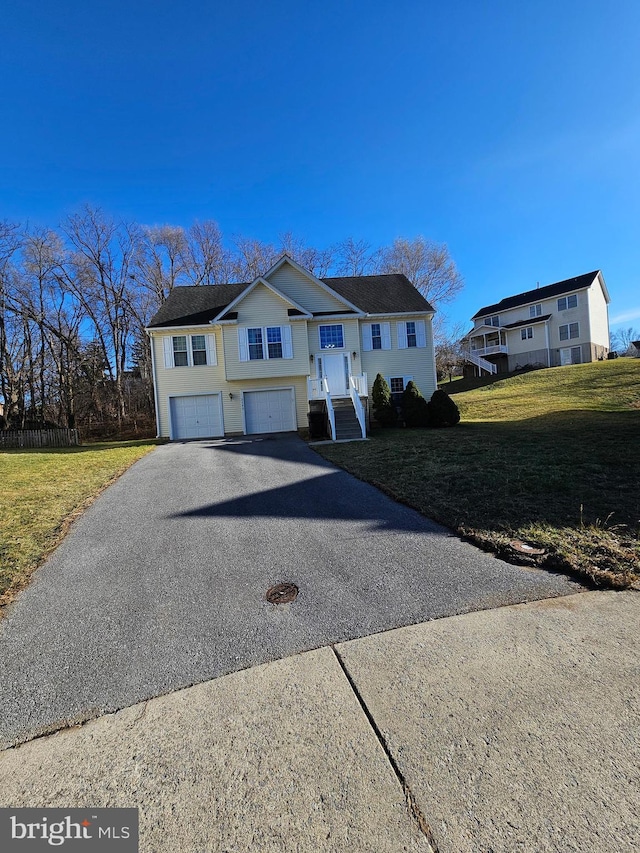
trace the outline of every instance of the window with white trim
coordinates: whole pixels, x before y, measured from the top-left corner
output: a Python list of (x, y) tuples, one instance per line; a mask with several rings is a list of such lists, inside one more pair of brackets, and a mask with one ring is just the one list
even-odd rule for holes
[(193, 335), (191, 337), (192, 359), (193, 366), (203, 365), (207, 365), (207, 357), (205, 335)]
[(319, 326), (319, 337), (320, 349), (344, 348), (344, 333), (342, 324), (333, 324), (331, 325), (323, 325)]
[(579, 323), (570, 323), (572, 324), (559, 325), (559, 337), (561, 341), (577, 338), (579, 337)]
[(175, 336), (172, 338), (173, 348), (173, 362), (174, 366), (188, 366), (187, 337), (183, 335), (181, 336)]
[(402, 393), (404, 392), (408, 383), (413, 380), (413, 375), (408, 376), (394, 377), (389, 377), (387, 380), (391, 393), (393, 403), (397, 406), (401, 404)]
[(366, 323), (362, 324), (362, 351), (383, 350), (391, 350), (391, 343), (390, 322), (380, 322), (378, 323)]
[(403, 349), (416, 347), (421, 348), (426, 347), (426, 330), (425, 321), (420, 320), (416, 321), (397, 322), (397, 332), (398, 348)]
[(266, 327), (267, 340), (268, 358), (273, 359), (283, 358), (282, 336), (281, 327)]
[(242, 362), (258, 360), (289, 359), (293, 358), (291, 326), (275, 326), (273, 327), (238, 327), (238, 337), (239, 359)]
[(562, 311), (577, 307), (577, 294), (573, 294), (566, 297), (562, 297), (557, 300), (558, 311)]
[(498, 327), (500, 324), (500, 320), (498, 315), (493, 316), (485, 318), (483, 322), (487, 325), (494, 326)]
[(178, 335), (164, 338), (163, 342), (164, 350), (164, 362), (165, 368), (200, 366), (210, 365), (215, 366), (217, 362), (215, 335), (211, 334), (183, 335)]
[(255, 328), (248, 328), (247, 332), (249, 355), (249, 360), (260, 360), (264, 359), (263, 340), (261, 327)]
[(540, 303), (535, 305), (531, 305), (529, 309), (530, 318), (535, 318), (533, 317), (541, 316), (542, 312), (542, 306)]
[(521, 340), (525, 340), (533, 338), (533, 329), (532, 327), (528, 327), (526, 328), (522, 328), (521, 331)]

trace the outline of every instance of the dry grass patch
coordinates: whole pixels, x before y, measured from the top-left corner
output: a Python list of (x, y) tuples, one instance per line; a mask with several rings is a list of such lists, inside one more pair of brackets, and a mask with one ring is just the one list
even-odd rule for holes
[(94, 444), (68, 448), (5, 451), (0, 454), (0, 474), (2, 485), (0, 497), (0, 605), (8, 603), (27, 583), (33, 571), (56, 546), (64, 534), (71, 520), (104, 489), (136, 461), (155, 447), (154, 441), (132, 441)]
[(445, 430), (377, 430), (368, 443), (321, 446), (318, 451), (347, 470), (508, 560), (527, 562), (515, 556), (508, 543), (515, 538), (546, 549), (539, 563), (550, 569), (567, 571), (604, 586), (625, 587), (640, 579), (640, 413), (634, 404), (640, 397), (640, 360), (609, 362), (540, 371), (518, 376), (478, 390), (454, 395), (464, 420), (457, 428)]

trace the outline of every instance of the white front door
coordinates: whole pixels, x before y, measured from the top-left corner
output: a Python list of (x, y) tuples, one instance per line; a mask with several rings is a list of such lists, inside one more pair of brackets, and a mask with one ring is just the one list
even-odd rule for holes
[(344, 396), (348, 394), (349, 364), (349, 356), (345, 353), (339, 353), (330, 355), (322, 354), (317, 356), (319, 378), (326, 377), (329, 387), (329, 392), (331, 396)]

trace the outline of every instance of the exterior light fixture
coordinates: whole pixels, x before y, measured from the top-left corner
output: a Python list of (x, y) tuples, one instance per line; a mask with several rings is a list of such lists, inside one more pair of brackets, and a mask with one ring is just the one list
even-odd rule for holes
[(355, 351), (353, 351), (352, 355), (354, 359), (357, 357), (357, 352)]
[(233, 398), (233, 396), (232, 392), (229, 392), (229, 399), (232, 400)]

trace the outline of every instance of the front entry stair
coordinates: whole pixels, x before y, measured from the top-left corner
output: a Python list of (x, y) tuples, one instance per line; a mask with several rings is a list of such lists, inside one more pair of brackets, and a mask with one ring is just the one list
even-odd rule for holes
[(335, 414), (336, 440), (349, 440), (362, 438), (362, 432), (351, 398), (333, 398), (332, 402)]

